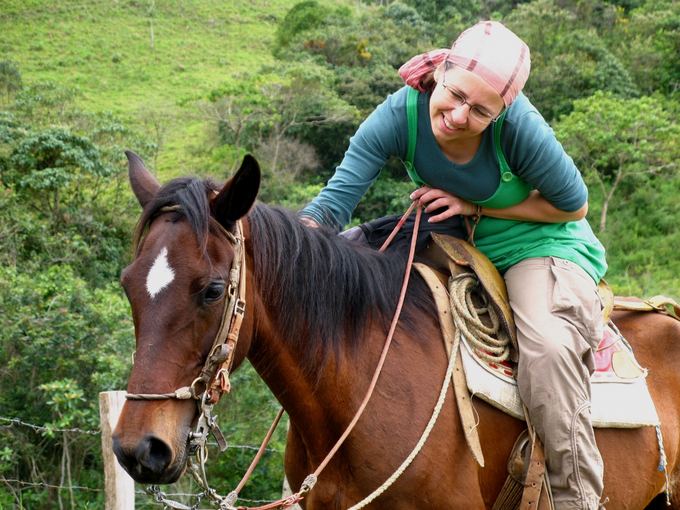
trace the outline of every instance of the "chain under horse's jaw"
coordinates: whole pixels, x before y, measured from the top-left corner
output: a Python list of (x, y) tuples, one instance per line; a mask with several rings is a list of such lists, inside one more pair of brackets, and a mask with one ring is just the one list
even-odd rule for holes
[[(189, 261), (186, 252), (191, 252), (191, 241), (200, 252), (195, 234), (182, 215), (181, 205), (152, 203), (161, 187), (136, 155), (129, 153), (131, 185), (141, 205), (156, 208), (158, 216), (148, 218), (149, 230), (135, 260), (124, 272), (123, 283), (133, 308), (138, 354), (130, 380), (128, 397), (114, 434), (114, 450), (120, 462), (136, 481), (147, 483), (171, 483), (181, 475), (185, 468), (188, 454), (205, 447), (206, 436), (216, 424), (211, 410), (221, 394), (229, 389), (228, 373), (232, 365), (245, 305), (245, 254), (243, 233), (240, 221), (254, 201), (259, 183), (259, 168), (253, 158), (246, 159), (241, 169), (214, 197), (210, 192), (211, 230), (218, 233), (205, 241), (224, 248), (210, 250), (216, 260)], [(149, 305), (145, 313), (143, 304), (153, 303), (164, 292), (166, 298), (173, 293), (187, 296), (174, 311), (170, 299), (158, 310)], [(188, 334), (173, 334), (171, 325), (186, 313), (193, 325)], [(198, 294), (189, 284), (202, 274), (209, 275), (213, 270), (224, 277), (207, 279), (208, 283)], [(168, 247), (175, 258), (175, 265), (168, 264)], [(188, 361), (188, 369), (176, 368), (180, 360)], [(210, 306), (196, 306), (196, 299), (205, 300)], [(140, 281), (140, 273), (147, 272), (145, 286)], [(171, 220), (159, 221), (160, 216), (172, 214)], [(130, 285), (131, 273), (135, 276), (136, 283)], [(231, 257), (222, 257), (224, 252), (231, 252)], [(216, 305), (221, 306), (220, 313), (215, 313)], [(174, 365), (176, 374), (168, 375)]]

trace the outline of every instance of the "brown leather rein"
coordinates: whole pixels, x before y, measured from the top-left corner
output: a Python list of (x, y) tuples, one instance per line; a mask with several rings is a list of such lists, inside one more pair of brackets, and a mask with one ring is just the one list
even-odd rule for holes
[[(221, 450), (226, 449), (226, 442), (217, 425), (216, 418), (211, 411), (223, 393), (230, 391), (229, 374), (245, 310), (246, 276), (245, 247), (241, 221), (237, 222), (235, 235), (220, 226), (221, 230), (233, 246), (235, 254), (230, 273), (228, 291), (229, 296), (225, 303), (221, 324), (201, 373), (189, 386), (182, 387), (170, 393), (156, 394), (127, 393), (126, 398), (132, 400), (194, 399), (199, 401), (200, 414), (195, 431), (190, 434), (189, 452), (198, 456), (199, 464), (194, 464), (189, 456), (189, 470), (204, 491), (204, 495), (217, 504), (221, 510), (268, 510), (288, 508), (298, 503), (314, 486), (319, 476), (349, 435), (363, 413), (371, 397), (383, 367), (402, 310), (413, 261), (422, 208), (416, 207), (416, 216), (410, 249), (398, 303), (379, 361), (366, 394), (357, 412), (344, 432), (314, 472), (306, 477), (297, 493), (259, 507), (234, 506), (240, 492), (255, 468), (284, 412), (280, 410), (250, 466), (236, 489), (224, 497), (218, 495), (215, 490), (209, 487), (205, 473), (205, 463), (207, 459), (207, 435), (212, 432)], [(146, 489), (159, 502), (173, 508), (192, 510), (194, 508), (169, 499), (156, 485)], [(379, 251), (384, 251), (401, 228), (418, 202), (413, 202)], [(180, 210), (180, 206), (171, 206), (162, 209), (167, 212)], [(204, 389), (201, 393), (196, 389), (200, 386)]]

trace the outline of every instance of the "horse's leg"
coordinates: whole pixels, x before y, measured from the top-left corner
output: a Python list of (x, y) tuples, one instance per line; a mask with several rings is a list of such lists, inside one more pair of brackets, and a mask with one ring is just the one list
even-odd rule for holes
[(644, 510), (678, 510), (680, 507), (680, 503), (679, 499), (675, 496), (671, 498), (671, 503), (668, 507), (665, 494), (659, 494)]

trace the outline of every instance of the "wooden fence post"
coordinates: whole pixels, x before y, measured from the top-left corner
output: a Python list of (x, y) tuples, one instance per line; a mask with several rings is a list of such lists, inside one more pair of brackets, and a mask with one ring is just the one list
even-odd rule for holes
[[(284, 472), (284, 478), (282, 486), (282, 499), (287, 497), (292, 496), (293, 492), (287, 479), (287, 477)], [(301, 510), (301, 507), (297, 504), (291, 507), (292, 510)], [(287, 428), (287, 432), (290, 428), (290, 421), (286, 419)]]
[[(289, 483), (286, 476), (284, 474), (284, 477), (282, 489), (282, 498), (290, 497), (293, 493)], [(301, 507), (297, 504), (291, 507), (290, 506), (291, 510), (301, 510)]]
[(100, 418), (102, 445), (102, 452), (105, 474), (105, 487), (106, 501), (105, 506), (106, 510), (134, 510), (135, 504), (135, 491), (134, 482), (119, 464), (112, 450), (112, 433), (115, 427), (125, 399), (126, 391), (108, 391), (99, 393)]

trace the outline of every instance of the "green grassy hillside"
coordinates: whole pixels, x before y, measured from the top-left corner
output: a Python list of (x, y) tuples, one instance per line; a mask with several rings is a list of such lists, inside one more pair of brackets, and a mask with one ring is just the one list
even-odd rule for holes
[(217, 85), (233, 79), (236, 74), (273, 61), (269, 46), (273, 40), (277, 20), (294, 4), (295, 0), (230, 0), (222, 3), (202, 0), (177, 1), (109, 0), (75, 1), (3, 0), (0, 15), (0, 55), (18, 65), (25, 83), (51, 81), (79, 90), (78, 107), (90, 111), (109, 111), (137, 125), (151, 112), (162, 119), (166, 130), (165, 142), (157, 163), (157, 171), (163, 176), (177, 175), (200, 168), (204, 159), (198, 148), (205, 138), (204, 124), (193, 102), (202, 98)]

